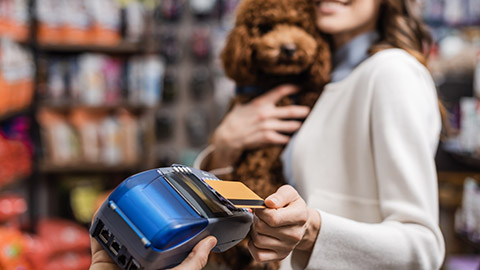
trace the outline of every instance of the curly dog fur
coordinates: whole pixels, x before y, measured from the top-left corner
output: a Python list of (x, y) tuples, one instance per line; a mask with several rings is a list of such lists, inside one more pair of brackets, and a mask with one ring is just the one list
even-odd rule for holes
[[(226, 75), (235, 81), (238, 87), (254, 86), (261, 90), (254, 94), (237, 94), (230, 104), (230, 108), (239, 103), (246, 103), (262, 93), (282, 84), (294, 84), (300, 86), (300, 91), (293, 97), (286, 97), (279, 101), (278, 106), (297, 104), (312, 107), (329, 79), (330, 67), (330, 50), (325, 38), (318, 30), (315, 24), (315, 8), (312, 0), (244, 0), (239, 3), (234, 29), (230, 32), (224, 49), (221, 56)], [(280, 156), (284, 146), (276, 145), (271, 145), (256, 149), (245, 151), (235, 166), (232, 174), (221, 176), (226, 180), (239, 180), (243, 182), (263, 198), (275, 192), (281, 185), (285, 184)], [(233, 270), (242, 269), (278, 269), (279, 263), (260, 264), (253, 261), (244, 242), (223, 254), (212, 254), (212, 261), (227, 266)]]

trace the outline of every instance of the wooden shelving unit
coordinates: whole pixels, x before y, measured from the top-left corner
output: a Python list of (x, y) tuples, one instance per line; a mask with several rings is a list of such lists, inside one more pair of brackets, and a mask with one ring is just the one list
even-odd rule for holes
[(17, 110), (14, 110), (1, 115), (0, 116), (0, 122), (2, 122), (12, 118), (16, 116), (17, 116), (28, 113), (32, 110), (31, 109), (29, 106), (29, 108), (25, 108)]
[(65, 44), (38, 44), (38, 49), (43, 52), (62, 53), (74, 53), (93, 52), (113, 54), (139, 54), (145, 52), (145, 48), (140, 44), (136, 43), (122, 42), (115, 46), (93, 45), (87, 45)]
[(47, 162), (42, 162), (39, 166), (39, 171), (44, 174), (69, 173), (71, 174), (80, 173), (126, 173), (137, 172), (143, 168), (140, 164), (117, 164), (113, 165), (97, 164), (90, 163), (68, 164), (61, 165), (59, 164), (54, 164)]
[(84, 109), (96, 111), (109, 111), (123, 108), (132, 111), (139, 111), (156, 110), (160, 107), (158, 105), (154, 106), (147, 106), (138, 104), (134, 104), (127, 102), (111, 103), (94, 105), (88, 104), (83, 104), (78, 102), (70, 101), (53, 101), (43, 100), (38, 103), (40, 108), (46, 108), (55, 110), (66, 111), (79, 108)]

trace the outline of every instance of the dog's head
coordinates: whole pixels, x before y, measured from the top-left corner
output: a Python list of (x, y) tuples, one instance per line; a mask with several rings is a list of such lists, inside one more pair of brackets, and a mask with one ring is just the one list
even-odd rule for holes
[(312, 0), (242, 0), (238, 7), (235, 26), (228, 36), (225, 48), (222, 53), (222, 60), (226, 74), (239, 85), (255, 85), (269, 75), (273, 76), (296, 75), (307, 71), (311, 73), (312, 80), (316, 80), (316, 85), (322, 85), (328, 81), (330, 54), (327, 44), (315, 25), (315, 8)]

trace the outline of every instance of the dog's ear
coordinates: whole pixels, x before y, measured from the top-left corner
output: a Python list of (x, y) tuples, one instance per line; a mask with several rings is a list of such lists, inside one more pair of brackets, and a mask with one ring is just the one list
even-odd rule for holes
[(317, 48), (316, 57), (310, 69), (310, 77), (315, 87), (322, 87), (330, 81), (331, 61), (331, 54), (329, 45), (325, 36), (318, 35), (316, 39), (317, 43)]
[(252, 55), (253, 51), (252, 46), (252, 40), (247, 28), (245, 25), (238, 25), (230, 32), (227, 38), (226, 45), (223, 50), (221, 56), (225, 72), (227, 76), (235, 81), (237, 85), (253, 85), (256, 81), (256, 70), (252, 64), (253, 59)]

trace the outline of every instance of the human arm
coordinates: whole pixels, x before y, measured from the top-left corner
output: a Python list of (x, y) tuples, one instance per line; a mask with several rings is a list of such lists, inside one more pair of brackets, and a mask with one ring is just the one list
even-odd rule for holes
[(210, 170), (219, 168), (223, 168), (234, 165), (244, 150), (251, 149), (267, 144), (285, 144), (289, 141), (290, 137), (281, 133), (292, 133), (300, 128), (301, 122), (293, 119), (303, 119), (309, 114), (309, 108), (305, 106), (292, 105), (279, 107), (275, 105), (281, 98), (293, 94), (298, 91), (298, 88), (291, 85), (283, 85), (275, 88), (245, 104), (236, 104), (223, 120), (214, 132), (211, 139), (209, 147), (204, 155), (201, 155), (201, 160), (196, 159), (195, 167), (205, 170)]
[[(217, 241), (214, 236), (209, 236), (198, 243), (190, 253), (186, 259), (179, 265), (170, 270), (200, 270), (206, 265), (210, 251), (215, 246)], [(95, 239), (91, 237), (92, 262), (89, 270), (118, 270), (120, 269), (113, 261), (106, 252)]]
[(398, 51), (377, 56), (378, 63), (370, 76), (372, 88), (370, 100), (370, 136), (375, 182), (374, 188), (376, 189), (380, 222), (369, 223), (357, 221), (337, 215), (333, 212), (320, 211), (322, 218), (322, 227), (307, 268), (320, 268), (334, 264), (334, 269), (351, 268), (384, 269), (438, 269), (443, 261), (444, 251), (444, 243), (438, 224), (438, 204), (437, 181), (434, 159), (440, 131), (440, 121), (435, 86), (427, 70), (404, 51)]
[[(338, 174), (333, 170), (325, 170), (333, 175), (345, 175), (344, 185), (336, 185), (334, 178), (322, 178), (322, 192), (311, 189), (316, 185), (308, 185), (308, 189), (303, 189), (309, 203), (320, 209), (332, 209), (325, 211), (319, 211), (321, 216), (321, 227), (309, 259), (296, 248), (292, 254), (292, 267), (303, 268), (308, 263), (307, 268), (312, 269), (437, 269), (443, 261), (444, 244), (438, 225), (438, 204), (436, 175), (433, 157), (437, 145), (440, 125), (435, 90), (427, 71), (417, 63), (413, 65), (403, 52), (401, 56), (402, 61), (385, 56), (377, 59), (374, 72), (370, 72), (367, 81), (374, 91), (361, 91), (359, 97), (364, 98), (363, 103), (369, 105), (360, 107), (365, 113), (365, 133), (351, 135), (356, 136), (369, 135), (363, 140), (352, 140), (367, 146), (361, 148), (365, 154), (353, 151), (341, 157), (347, 157), (335, 168), (345, 173)], [(361, 194), (351, 190), (359, 187), (371, 193), (372, 197), (353, 197), (348, 194)], [(316, 173), (303, 173), (308, 176), (305, 181), (321, 181), (315, 178)], [(345, 167), (344, 163), (356, 166), (371, 164), (371, 167)], [(367, 174), (355, 174), (359, 169), (372, 171)], [(315, 171), (314, 166), (326, 165), (317, 163), (310, 166), (308, 172)], [(356, 157), (369, 158), (367, 162), (355, 161)], [(297, 160), (297, 166), (302, 166), (306, 160)], [(323, 190), (333, 185), (336, 190)], [(336, 193), (338, 190), (346, 190), (345, 194)], [(360, 179), (369, 174), (368, 181)], [(303, 151), (307, 150), (309, 144), (304, 144)], [(360, 183), (373, 183), (362, 187)]]

